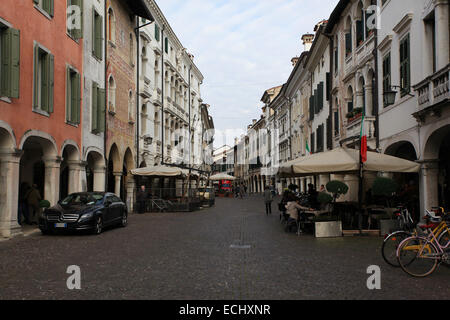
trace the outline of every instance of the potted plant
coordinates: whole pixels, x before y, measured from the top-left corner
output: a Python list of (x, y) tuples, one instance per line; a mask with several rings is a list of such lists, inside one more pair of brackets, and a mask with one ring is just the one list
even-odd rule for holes
[(352, 112), (348, 112), (346, 115), (346, 118), (350, 120), (351, 119), (352, 119), (354, 115), (353, 111), (350, 111)]
[[(385, 203), (388, 208), (391, 208), (392, 204), (392, 200), (399, 187), (397, 183), (392, 179), (384, 177), (378, 177), (374, 182), (372, 188), (372, 195), (379, 198)], [(379, 218), (381, 233), (383, 235), (399, 229), (398, 221), (392, 220), (392, 216), (387, 213), (387, 214)]]
[[(320, 216), (315, 219), (315, 234), (316, 238), (341, 237), (342, 235), (342, 222), (335, 216), (330, 211), (328, 214)], [(335, 198), (326, 192), (323, 192), (318, 195), (318, 200), (324, 207), (328, 205), (328, 208)]]
[(333, 197), (333, 204), (335, 204), (337, 199), (341, 196), (347, 194), (349, 188), (346, 184), (342, 182), (337, 180), (333, 180), (328, 183), (326, 187), (328, 191), (332, 193)]

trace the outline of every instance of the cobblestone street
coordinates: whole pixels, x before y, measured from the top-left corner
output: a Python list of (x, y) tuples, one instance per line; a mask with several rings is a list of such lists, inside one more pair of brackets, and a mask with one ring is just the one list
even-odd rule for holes
[[(448, 285), (450, 278), (450, 269), (441, 266), (431, 277), (424, 279), (413, 279), (400, 270), (390, 268), (383, 261), (380, 254), (382, 238), (346, 238), (318, 240), (311, 236), (299, 236), (285, 233), (279, 221), (278, 212), (268, 217), (264, 214), (264, 205), (261, 196), (253, 196), (244, 200), (230, 199), (217, 199), (216, 207), (192, 213), (175, 213), (147, 214), (142, 216), (132, 215), (128, 228), (107, 230), (101, 236), (78, 235), (34, 236), (18, 238), (0, 243), (0, 299), (277, 299), (427, 299), (448, 298)], [(367, 275), (366, 270), (369, 265), (380, 265), (382, 272), (382, 290), (370, 291), (366, 288)], [(66, 270), (69, 265), (81, 266), (82, 290), (69, 291), (66, 286), (67, 277)]]

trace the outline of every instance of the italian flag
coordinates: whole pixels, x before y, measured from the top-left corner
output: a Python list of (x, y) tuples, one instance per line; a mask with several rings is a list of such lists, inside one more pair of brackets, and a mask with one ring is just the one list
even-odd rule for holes
[(308, 154), (312, 154), (311, 153), (309, 145), (308, 140), (306, 140), (306, 150)]
[(360, 147), (362, 163), (368, 162), (367, 161), (367, 135), (365, 131), (365, 112), (363, 112), (363, 114), (361, 124), (360, 140), (361, 144)]

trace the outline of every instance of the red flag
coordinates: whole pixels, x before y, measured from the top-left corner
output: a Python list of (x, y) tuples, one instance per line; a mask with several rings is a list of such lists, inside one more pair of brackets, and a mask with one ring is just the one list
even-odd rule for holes
[(362, 163), (363, 163), (367, 162), (367, 136), (365, 135), (361, 137), (361, 153)]

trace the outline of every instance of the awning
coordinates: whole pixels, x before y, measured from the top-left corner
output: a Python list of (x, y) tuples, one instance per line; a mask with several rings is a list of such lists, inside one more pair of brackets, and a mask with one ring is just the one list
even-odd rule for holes
[[(163, 166), (151, 166), (153, 167), (148, 167), (131, 170), (132, 174), (137, 176), (160, 177), (181, 177), (188, 176), (189, 174), (189, 170), (175, 167)], [(193, 177), (197, 177), (197, 173), (191, 172), (191, 178)]]
[[(297, 160), (297, 162), (292, 164), (292, 174), (296, 176), (305, 176), (317, 174), (329, 174), (336, 173), (355, 172), (359, 171), (360, 165), (360, 151), (355, 149), (338, 148), (328, 152), (319, 153)], [(368, 161), (363, 165), (363, 171), (402, 173), (417, 173), (420, 169), (420, 164), (407, 160), (383, 154), (372, 152), (368, 152)], [(290, 168), (284, 168), (286, 172)]]
[(227, 174), (223, 173), (219, 173), (219, 174), (214, 175), (209, 178), (209, 180), (214, 181), (224, 180), (228, 180), (232, 181), (236, 180), (236, 178)]

